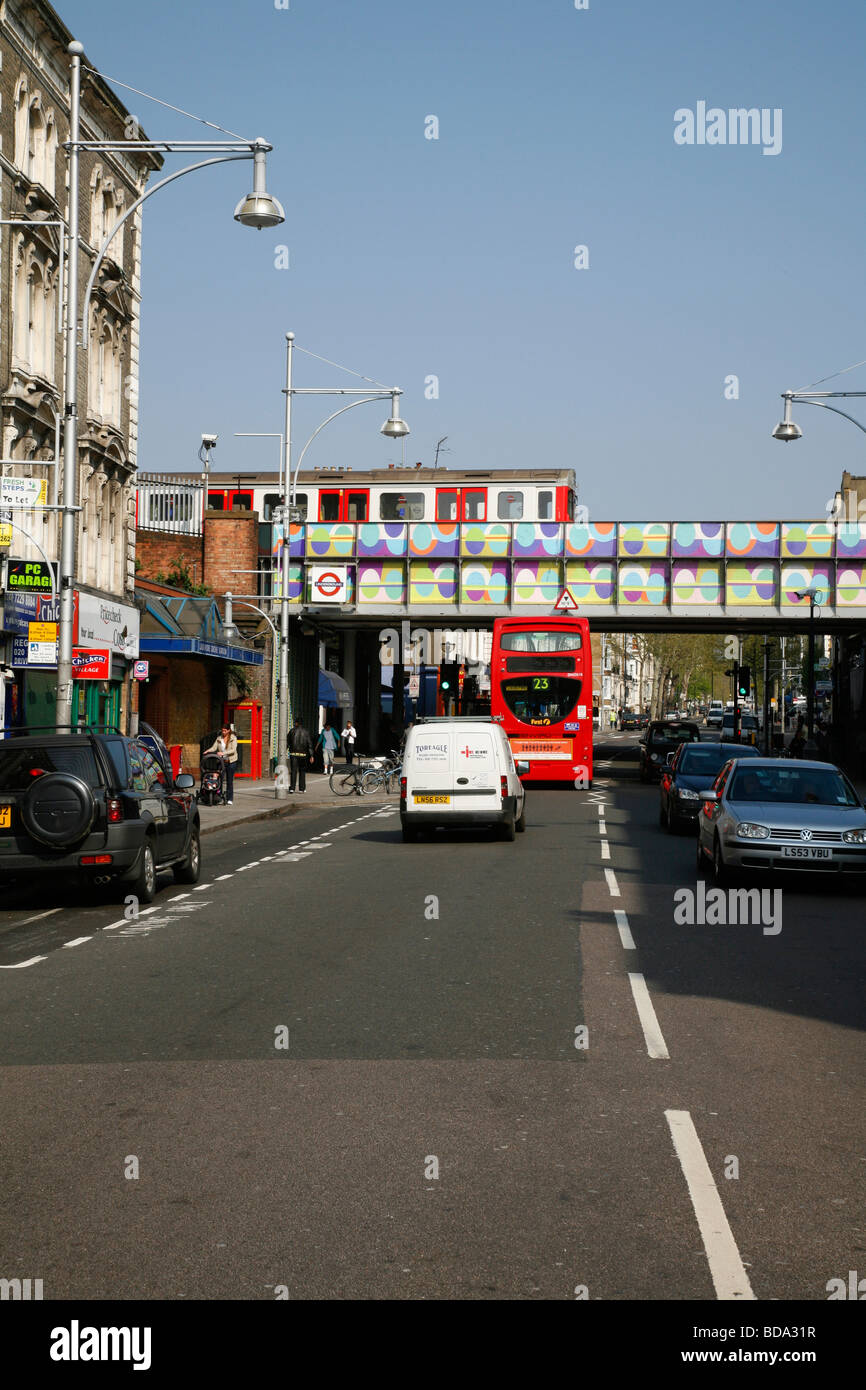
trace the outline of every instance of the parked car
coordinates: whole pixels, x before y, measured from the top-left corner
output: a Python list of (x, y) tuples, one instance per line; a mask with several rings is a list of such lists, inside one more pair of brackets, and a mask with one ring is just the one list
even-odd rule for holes
[(727, 761), (735, 757), (758, 757), (757, 750), (737, 744), (718, 742), (680, 743), (674, 754), (668, 754), (660, 779), (659, 823), (672, 833), (686, 825), (694, 829), (697, 821), (702, 795), (711, 788), (717, 774)]
[(192, 777), (184, 773), (173, 779), (169, 755), (161, 738), (145, 725), (138, 739), (84, 728), (67, 734), (31, 729), (9, 731), (0, 744), (0, 884), (10, 880), (40, 882), (48, 875), (68, 874), (84, 882), (115, 880), (146, 904), (156, 895), (158, 872), (171, 867), (176, 882), (196, 883), (200, 874), (200, 827)]
[(833, 764), (775, 759), (746, 759), (739, 755), (720, 771), (710, 792), (704, 795), (698, 819), (697, 859), (699, 871), (710, 865), (717, 884), (722, 885), (734, 870), (799, 870), (866, 874), (866, 809), (845, 774)]
[(638, 716), (638, 728), (643, 729), (647, 728), (649, 723), (649, 714), (645, 712), (641, 712)]
[(735, 717), (733, 712), (725, 712), (721, 726), (721, 737), (723, 742), (729, 742), (756, 745), (759, 727), (756, 717), (752, 714), (740, 711), (740, 737), (736, 740), (734, 732), (734, 723)]
[(400, 791), (400, 816), (404, 842), (416, 840), (419, 832), (437, 827), (494, 826), (502, 838), (514, 841), (515, 833), (525, 831), (525, 792), (517, 769), (528, 773), (529, 763), (515, 765), (511, 746), (501, 726), (491, 718), (426, 718), (417, 720), (409, 729), (404, 747)]
[(639, 741), (640, 759), (640, 780), (645, 783), (658, 780), (665, 765), (667, 754), (676, 750), (681, 742), (699, 742), (699, 732), (698, 725), (691, 721), (680, 721), (673, 723), (666, 720), (650, 721), (645, 736)]

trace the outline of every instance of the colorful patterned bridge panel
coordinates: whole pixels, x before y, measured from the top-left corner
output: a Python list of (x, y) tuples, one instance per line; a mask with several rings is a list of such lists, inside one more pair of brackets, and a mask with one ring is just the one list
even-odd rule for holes
[[(693, 616), (700, 610), (721, 616), (726, 610), (772, 610), (774, 615), (795, 619), (808, 609), (808, 599), (796, 596), (815, 587), (821, 611), (854, 620), (866, 617), (866, 522), (696, 522), (454, 523), (314, 523), (290, 526), (290, 602), (310, 602), (308, 568), (316, 562), (348, 567), (349, 601), (360, 608), (453, 607), (537, 612), (551, 609), (564, 585), (569, 588), (581, 611)], [(282, 552), (282, 531), (274, 526), (272, 559), (279, 568)]]

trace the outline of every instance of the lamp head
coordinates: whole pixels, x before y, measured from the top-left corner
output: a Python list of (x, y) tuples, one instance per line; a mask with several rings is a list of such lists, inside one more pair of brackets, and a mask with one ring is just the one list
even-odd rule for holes
[(392, 393), (392, 408), (390, 417), (381, 428), (381, 433), (390, 439), (399, 439), (408, 436), (410, 432), (409, 428), (405, 421), (400, 418), (398, 411), (398, 399), (402, 392), (395, 389)]
[(782, 421), (776, 426), (772, 432), (772, 437), (783, 442), (790, 442), (799, 439), (802, 435), (802, 431), (798, 425), (792, 421)]

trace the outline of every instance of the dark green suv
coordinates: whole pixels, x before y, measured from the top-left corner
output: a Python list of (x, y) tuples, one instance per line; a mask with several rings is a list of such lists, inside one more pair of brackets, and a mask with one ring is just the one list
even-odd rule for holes
[(165, 744), (145, 725), (136, 739), (113, 732), (82, 728), (67, 734), (29, 729), (7, 731), (0, 743), (0, 882), (44, 880), (46, 874), (70, 874), (90, 882), (113, 879), (145, 903), (154, 899), (159, 871), (172, 868), (176, 882), (196, 883), (200, 874), (200, 826), (192, 776), (181, 774), (174, 779)]

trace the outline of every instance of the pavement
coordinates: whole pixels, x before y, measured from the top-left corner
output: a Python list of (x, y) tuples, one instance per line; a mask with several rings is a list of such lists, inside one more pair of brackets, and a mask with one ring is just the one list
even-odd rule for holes
[[(199, 805), (201, 833), (205, 835), (239, 824), (293, 815), (302, 804), (326, 805), (335, 808), (345, 805), (346, 798), (336, 796), (330, 789), (328, 777), (320, 772), (307, 773), (305, 792), (288, 793), (285, 799), (276, 799), (274, 778), (260, 779), (234, 778), (234, 804), (221, 806)], [(390, 802), (396, 805), (398, 798), (397, 792), (389, 794), (382, 791), (364, 795), (363, 801), (368, 805)], [(354, 804), (361, 798), (354, 796), (348, 799)], [(335, 766), (344, 766), (341, 760)]]

